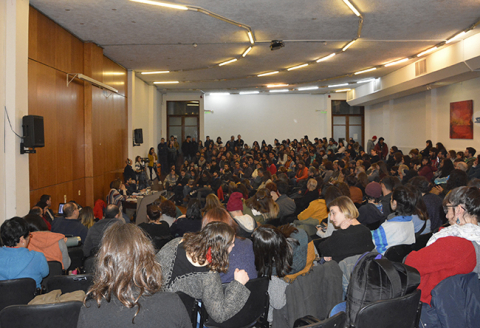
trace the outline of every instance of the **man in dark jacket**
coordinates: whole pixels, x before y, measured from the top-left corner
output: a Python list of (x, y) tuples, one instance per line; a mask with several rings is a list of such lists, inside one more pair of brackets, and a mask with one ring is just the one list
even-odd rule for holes
[(185, 141), (183, 142), (181, 147), (184, 158), (185, 159), (190, 160), (191, 158), (191, 154), (192, 146), (191, 137), (189, 136), (187, 136)]
[(85, 242), (83, 246), (83, 250), (85, 257), (93, 256), (98, 250), (105, 231), (110, 225), (116, 222), (124, 222), (124, 220), (120, 218), (122, 215), (119, 209), (116, 205), (110, 205), (107, 206), (105, 213), (105, 218), (97, 222), (89, 229)]
[(161, 142), (158, 144), (157, 148), (158, 160), (161, 165), (161, 170), (164, 175), (168, 174), (169, 170), (168, 163), (168, 146), (165, 140), (165, 138), (161, 138)]

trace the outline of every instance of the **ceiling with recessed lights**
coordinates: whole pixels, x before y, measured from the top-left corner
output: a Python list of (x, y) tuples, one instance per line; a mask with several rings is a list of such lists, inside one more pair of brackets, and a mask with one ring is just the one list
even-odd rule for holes
[[(342, 0), (196, 0), (174, 1), (175, 4), (188, 6), (191, 10), (180, 10), (126, 0), (30, 0), (30, 4), (84, 41), (91, 41), (102, 47), (105, 55), (126, 68), (135, 70), (140, 78), (148, 83), (174, 81), (179, 83), (157, 84), (157, 89), (169, 91), (237, 91), (266, 90), (269, 84), (288, 84), (288, 89), (320, 85), (320, 89), (308, 92), (323, 93), (330, 91), (328, 86), (385, 75), (416, 60), (416, 55), (444, 42), (458, 33), (472, 27), (480, 19), (480, 1), (473, 0), (349, 0), (362, 16), (358, 17)], [(285, 46), (277, 50), (270, 50), (271, 40), (282, 40)], [(408, 61), (387, 68), (382, 65), (411, 56)], [(169, 71), (169, 73), (141, 75), (150, 71)], [(323, 62), (316, 61), (333, 53), (337, 54)], [(253, 46), (247, 34), (249, 28), (252, 32), (254, 40)], [(341, 51), (349, 42), (357, 39), (346, 51)], [(362, 74), (353, 74), (371, 68), (378, 69)], [(480, 32), (478, 26), (464, 36)], [(307, 63), (309, 65), (293, 70), (287, 69)], [(259, 77), (262, 73), (277, 72), (276, 74)], [(222, 66), (218, 65), (233, 59), (238, 60)], [(251, 51), (243, 58), (242, 54), (251, 46)], [(218, 15), (228, 21), (213, 17)], [(214, 15), (203, 14), (203, 10)]]

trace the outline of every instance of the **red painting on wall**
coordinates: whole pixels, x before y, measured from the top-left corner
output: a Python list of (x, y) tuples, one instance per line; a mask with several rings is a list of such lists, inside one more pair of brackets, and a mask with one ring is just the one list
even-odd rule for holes
[(454, 102), (450, 103), (450, 139), (473, 139), (473, 100), (468, 100), (466, 101)]

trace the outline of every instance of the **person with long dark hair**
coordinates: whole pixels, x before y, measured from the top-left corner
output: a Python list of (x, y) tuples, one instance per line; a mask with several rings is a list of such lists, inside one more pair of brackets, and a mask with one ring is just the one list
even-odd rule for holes
[(250, 294), (249, 290), (244, 286), (249, 279), (248, 274), (243, 270), (235, 269), (233, 281), (224, 289), (222, 285), (219, 273), (228, 271), (229, 263), (229, 254), (235, 245), (235, 230), (227, 224), (222, 222), (210, 222), (200, 232), (184, 234), (183, 238), (176, 238), (162, 248), (156, 257), (163, 269), (163, 290), (174, 292), (181, 291), (194, 298), (201, 299), (204, 306), (210, 317), (215, 321), (221, 323), (231, 318), (243, 308)]
[(96, 261), (94, 283), (87, 292), (83, 306), (80, 311), (77, 327), (81, 328), (92, 327), (124, 327), (133, 325), (141, 327), (180, 327), (184, 328), (191, 327), (190, 319), (185, 307), (178, 296), (173, 293), (161, 292), (162, 284), (162, 269), (160, 265), (155, 259), (155, 252), (153, 246), (141, 229), (134, 225), (128, 224), (115, 223), (106, 230)]
[(412, 220), (416, 210), (416, 196), (414, 192), (405, 186), (400, 186), (395, 188), (392, 194), (391, 207), (394, 212), (389, 217), (378, 229), (372, 231), (373, 239), (378, 252), (384, 254), (389, 247), (402, 244), (411, 244), (415, 243), (415, 238), (414, 225)]

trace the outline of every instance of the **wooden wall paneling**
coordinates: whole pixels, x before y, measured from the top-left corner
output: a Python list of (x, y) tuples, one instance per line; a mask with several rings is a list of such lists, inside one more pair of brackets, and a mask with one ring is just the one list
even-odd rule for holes
[[(87, 204), (86, 200), (85, 187), (85, 179), (83, 178), (81, 179), (74, 180), (72, 181), (73, 185), (73, 193), (75, 201), (79, 204), (83, 206), (91, 206), (93, 209), (93, 205)], [(79, 192), (80, 190), (80, 194), (79, 196)]]
[(76, 81), (70, 84), (70, 88), (72, 89), (71, 100), (74, 104), (72, 119), (74, 123), (74, 137), (73, 165), (73, 179), (76, 180), (85, 177), (86, 170), (85, 169), (85, 126), (84, 103), (84, 91), (83, 82), (80, 81)]
[(55, 32), (57, 24), (55, 23), (44, 15), (40, 13), (37, 13), (37, 53), (36, 60), (49, 66), (54, 67), (55, 65), (55, 48), (56, 44), (55, 39)]
[(76, 123), (74, 117), (75, 104), (72, 102), (70, 97), (74, 90), (73, 86), (66, 87), (65, 73), (57, 70), (55, 70), (56, 76), (56, 105), (57, 107), (55, 120), (51, 122), (52, 127), (56, 132), (58, 145), (55, 149), (56, 155), (56, 162), (53, 166), (57, 172), (57, 184), (64, 183), (73, 179), (73, 153), (75, 150), (76, 143), (74, 137), (74, 132)]
[(105, 171), (105, 150), (104, 133), (108, 128), (111, 124), (108, 117), (103, 115), (105, 111), (104, 97), (101, 89), (95, 88), (97, 87), (92, 87), (92, 148), (93, 156), (92, 154), (93, 166), (93, 176), (97, 176), (103, 174)]
[[(38, 111), (37, 82), (37, 74), (38, 76), (37, 67), (37, 63), (29, 59), (28, 62), (28, 72), (29, 76), (28, 81), (28, 96), (29, 110), (30, 114), (34, 114), (36, 109)], [(39, 185), (38, 176), (38, 156), (35, 154), (29, 154), (29, 181), (30, 189), (35, 189)]]
[(101, 48), (96, 45), (92, 43), (84, 43), (84, 74), (88, 76), (101, 82), (103, 82), (103, 52), (102, 48)]
[(29, 13), (29, 36), (28, 43), (29, 41), (28, 48), (28, 57), (32, 59), (37, 60), (37, 44), (38, 22), (38, 12), (35, 8), (31, 7), (30, 6)]
[(56, 24), (55, 25), (55, 32), (54, 36), (55, 40), (55, 48), (54, 46), (55, 54), (55, 68), (62, 71), (66, 73), (71, 73), (72, 49), (72, 41), (73, 35), (71, 34), (63, 28)]
[(84, 137), (85, 145), (84, 143), (85, 157), (85, 182), (86, 204), (93, 205), (95, 200), (94, 189), (94, 178), (93, 180), (94, 172), (93, 149), (93, 139), (92, 96), (92, 86), (88, 83), (84, 81)]
[(108, 191), (104, 191), (105, 187), (103, 186), (105, 185), (104, 180), (104, 174), (93, 177), (94, 191), (94, 201), (101, 199), (105, 201), (106, 201), (106, 198)]
[(36, 204), (40, 199), (41, 196), (45, 194), (50, 195), (51, 195), (52, 199), (52, 205), (51, 207), (54, 212), (57, 212), (58, 208), (58, 204), (62, 202), (61, 200), (56, 198), (56, 187), (57, 186), (54, 185), (43, 188), (30, 191), (30, 208), (31, 208), (36, 205)]
[(57, 184), (57, 172), (55, 168), (57, 161), (57, 140), (56, 121), (57, 117), (56, 112), (57, 108), (56, 103), (56, 87), (55, 70), (51, 68), (36, 62), (30, 62), (37, 67), (34, 70), (36, 76), (29, 76), (34, 79), (36, 94), (36, 103), (29, 104), (29, 114), (44, 116), (44, 127), (45, 147), (41, 148), (37, 148), (37, 153), (28, 156), (36, 156), (37, 167), (31, 169), (37, 170), (37, 184), (29, 186), (32, 189), (38, 189), (50, 185)]
[(113, 87), (117, 89), (119, 94), (123, 96), (127, 95), (126, 94), (127, 76), (127, 70), (114, 62), (108, 58), (104, 56), (104, 83)]
[(69, 73), (84, 73), (84, 43), (80, 40), (77, 38), (72, 36), (71, 43), (71, 65)]

